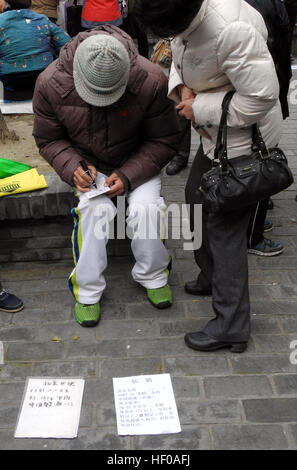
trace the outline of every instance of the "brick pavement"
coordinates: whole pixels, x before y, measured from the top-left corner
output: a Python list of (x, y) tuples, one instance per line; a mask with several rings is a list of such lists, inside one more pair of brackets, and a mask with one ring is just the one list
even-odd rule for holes
[[(72, 260), (66, 259), (57, 261), (2, 263), (1, 277), (6, 288), (22, 297), (26, 306), (24, 311), (11, 315), (0, 312), (0, 340), (4, 345), (4, 364), (0, 366), (0, 449), (105, 449), (109, 450), (156, 449), (176, 450), (193, 449), (297, 449), (297, 365), (290, 363), (290, 343), (297, 338), (297, 203), (294, 199), (297, 192), (297, 181), (290, 189), (274, 197), (275, 208), (268, 214), (275, 227), (269, 236), (284, 243), (286, 249), (281, 256), (270, 259), (249, 255), (252, 316), (252, 337), (248, 350), (241, 356), (224, 351), (209, 353), (194, 352), (184, 345), (183, 337), (185, 332), (199, 329), (212, 315), (210, 299), (190, 297), (183, 290), (184, 282), (193, 278), (197, 273), (191, 253), (183, 251), (181, 241), (169, 240), (167, 244), (174, 258), (171, 280), (175, 302), (171, 309), (158, 312), (146, 300), (144, 290), (133, 283), (129, 273), (134, 261), (129, 257), (111, 257), (107, 271), (107, 287), (102, 304), (102, 318), (98, 327), (91, 329), (81, 328), (73, 319), (73, 300), (67, 289), (67, 277), (72, 267)], [(13, 433), (27, 376), (83, 376), (86, 381), (78, 438), (72, 440), (28, 439), (13, 439)], [(171, 373), (182, 429), (180, 434), (157, 436), (137, 436), (127, 437), (117, 436), (112, 384), (112, 377), (153, 373)], [(291, 105), (291, 118), (286, 121), (281, 144), (288, 154), (293, 172), (297, 175), (296, 145), (297, 105)], [(163, 178), (164, 192), (167, 202), (183, 202), (183, 189), (189, 169), (176, 176)], [(192, 143), (192, 156), (199, 142), (195, 136)]]

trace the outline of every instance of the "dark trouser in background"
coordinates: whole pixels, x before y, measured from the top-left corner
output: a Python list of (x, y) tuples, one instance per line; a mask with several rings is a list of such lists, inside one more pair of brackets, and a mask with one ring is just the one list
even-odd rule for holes
[[(212, 288), (212, 304), (216, 317), (207, 324), (203, 331), (210, 336), (221, 341), (232, 342), (244, 342), (249, 339), (250, 331), (250, 311), (248, 281), (247, 238), (247, 230), (251, 216), (252, 206), (223, 215), (212, 215), (202, 208), (202, 245), (199, 249), (194, 251), (195, 260), (201, 271), (198, 277), (199, 286)], [(201, 198), (198, 189), (202, 175), (211, 168), (211, 161), (204, 155), (202, 146), (200, 146), (192, 166), (185, 190), (187, 204), (201, 204)], [(191, 210), (190, 217), (191, 230), (193, 231), (193, 213)]]
[(9, 100), (21, 101), (23, 100), (32, 99), (34, 91), (36, 81), (39, 75), (44, 69), (41, 70), (31, 71), (12, 74), (2, 75), (0, 79), (3, 83), (4, 87), (4, 99)]
[(264, 222), (265, 222), (268, 209), (269, 202), (269, 198), (264, 200), (253, 206), (250, 220), (247, 233), (248, 245), (249, 248), (256, 246), (259, 243), (263, 241), (264, 237), (263, 233), (264, 231)]
[(182, 131), (181, 135), (179, 148), (177, 153), (182, 156), (188, 159), (189, 157), (190, 152), (191, 148), (191, 121), (179, 115), (178, 115), (181, 127), (181, 131)]
[(137, 40), (138, 47), (138, 51), (140, 55), (146, 58), (149, 58), (149, 45), (147, 36), (146, 32), (141, 29), (133, 13), (129, 13), (127, 17), (128, 18), (124, 18), (121, 28), (122, 29), (133, 38)]

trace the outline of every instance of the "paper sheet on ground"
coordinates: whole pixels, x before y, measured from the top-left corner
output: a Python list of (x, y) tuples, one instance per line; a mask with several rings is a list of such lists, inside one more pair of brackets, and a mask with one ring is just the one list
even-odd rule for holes
[(170, 376), (169, 374), (157, 374), (155, 375), (148, 375), (118, 378), (113, 378), (113, 382), (118, 432), (119, 435), (133, 435), (181, 433), (181, 428)]
[(15, 432), (14, 437), (19, 438), (73, 438), (77, 436), (80, 416), (84, 384), (83, 378), (76, 378), (28, 377), (26, 383), (20, 412)]
[(6, 115), (9, 114), (33, 114), (32, 100), (20, 101), (6, 101), (0, 100), (0, 107), (2, 114)]

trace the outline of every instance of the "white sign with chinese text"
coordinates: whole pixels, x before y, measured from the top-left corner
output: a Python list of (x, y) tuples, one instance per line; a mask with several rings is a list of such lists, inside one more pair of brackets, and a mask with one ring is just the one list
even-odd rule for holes
[(81, 409), (84, 385), (84, 379), (80, 378), (74, 378), (28, 377), (23, 396), (22, 405), (15, 432), (14, 437), (19, 438), (73, 438), (77, 436)]
[(169, 374), (158, 374), (154, 375), (148, 375), (118, 378), (113, 378), (113, 382), (117, 422), (118, 435), (162, 434), (177, 433), (181, 432), (181, 428), (170, 376)]

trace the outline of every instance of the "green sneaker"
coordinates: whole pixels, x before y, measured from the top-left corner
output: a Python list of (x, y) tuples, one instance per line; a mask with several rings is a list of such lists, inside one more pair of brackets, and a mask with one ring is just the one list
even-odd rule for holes
[(97, 325), (99, 321), (100, 317), (100, 304), (98, 303), (90, 305), (82, 304), (77, 302), (75, 306), (75, 316), (77, 321), (81, 326), (86, 327), (93, 327)]
[(154, 289), (146, 289), (148, 299), (153, 306), (159, 309), (169, 308), (172, 304), (172, 293), (170, 288), (167, 284), (163, 287)]

